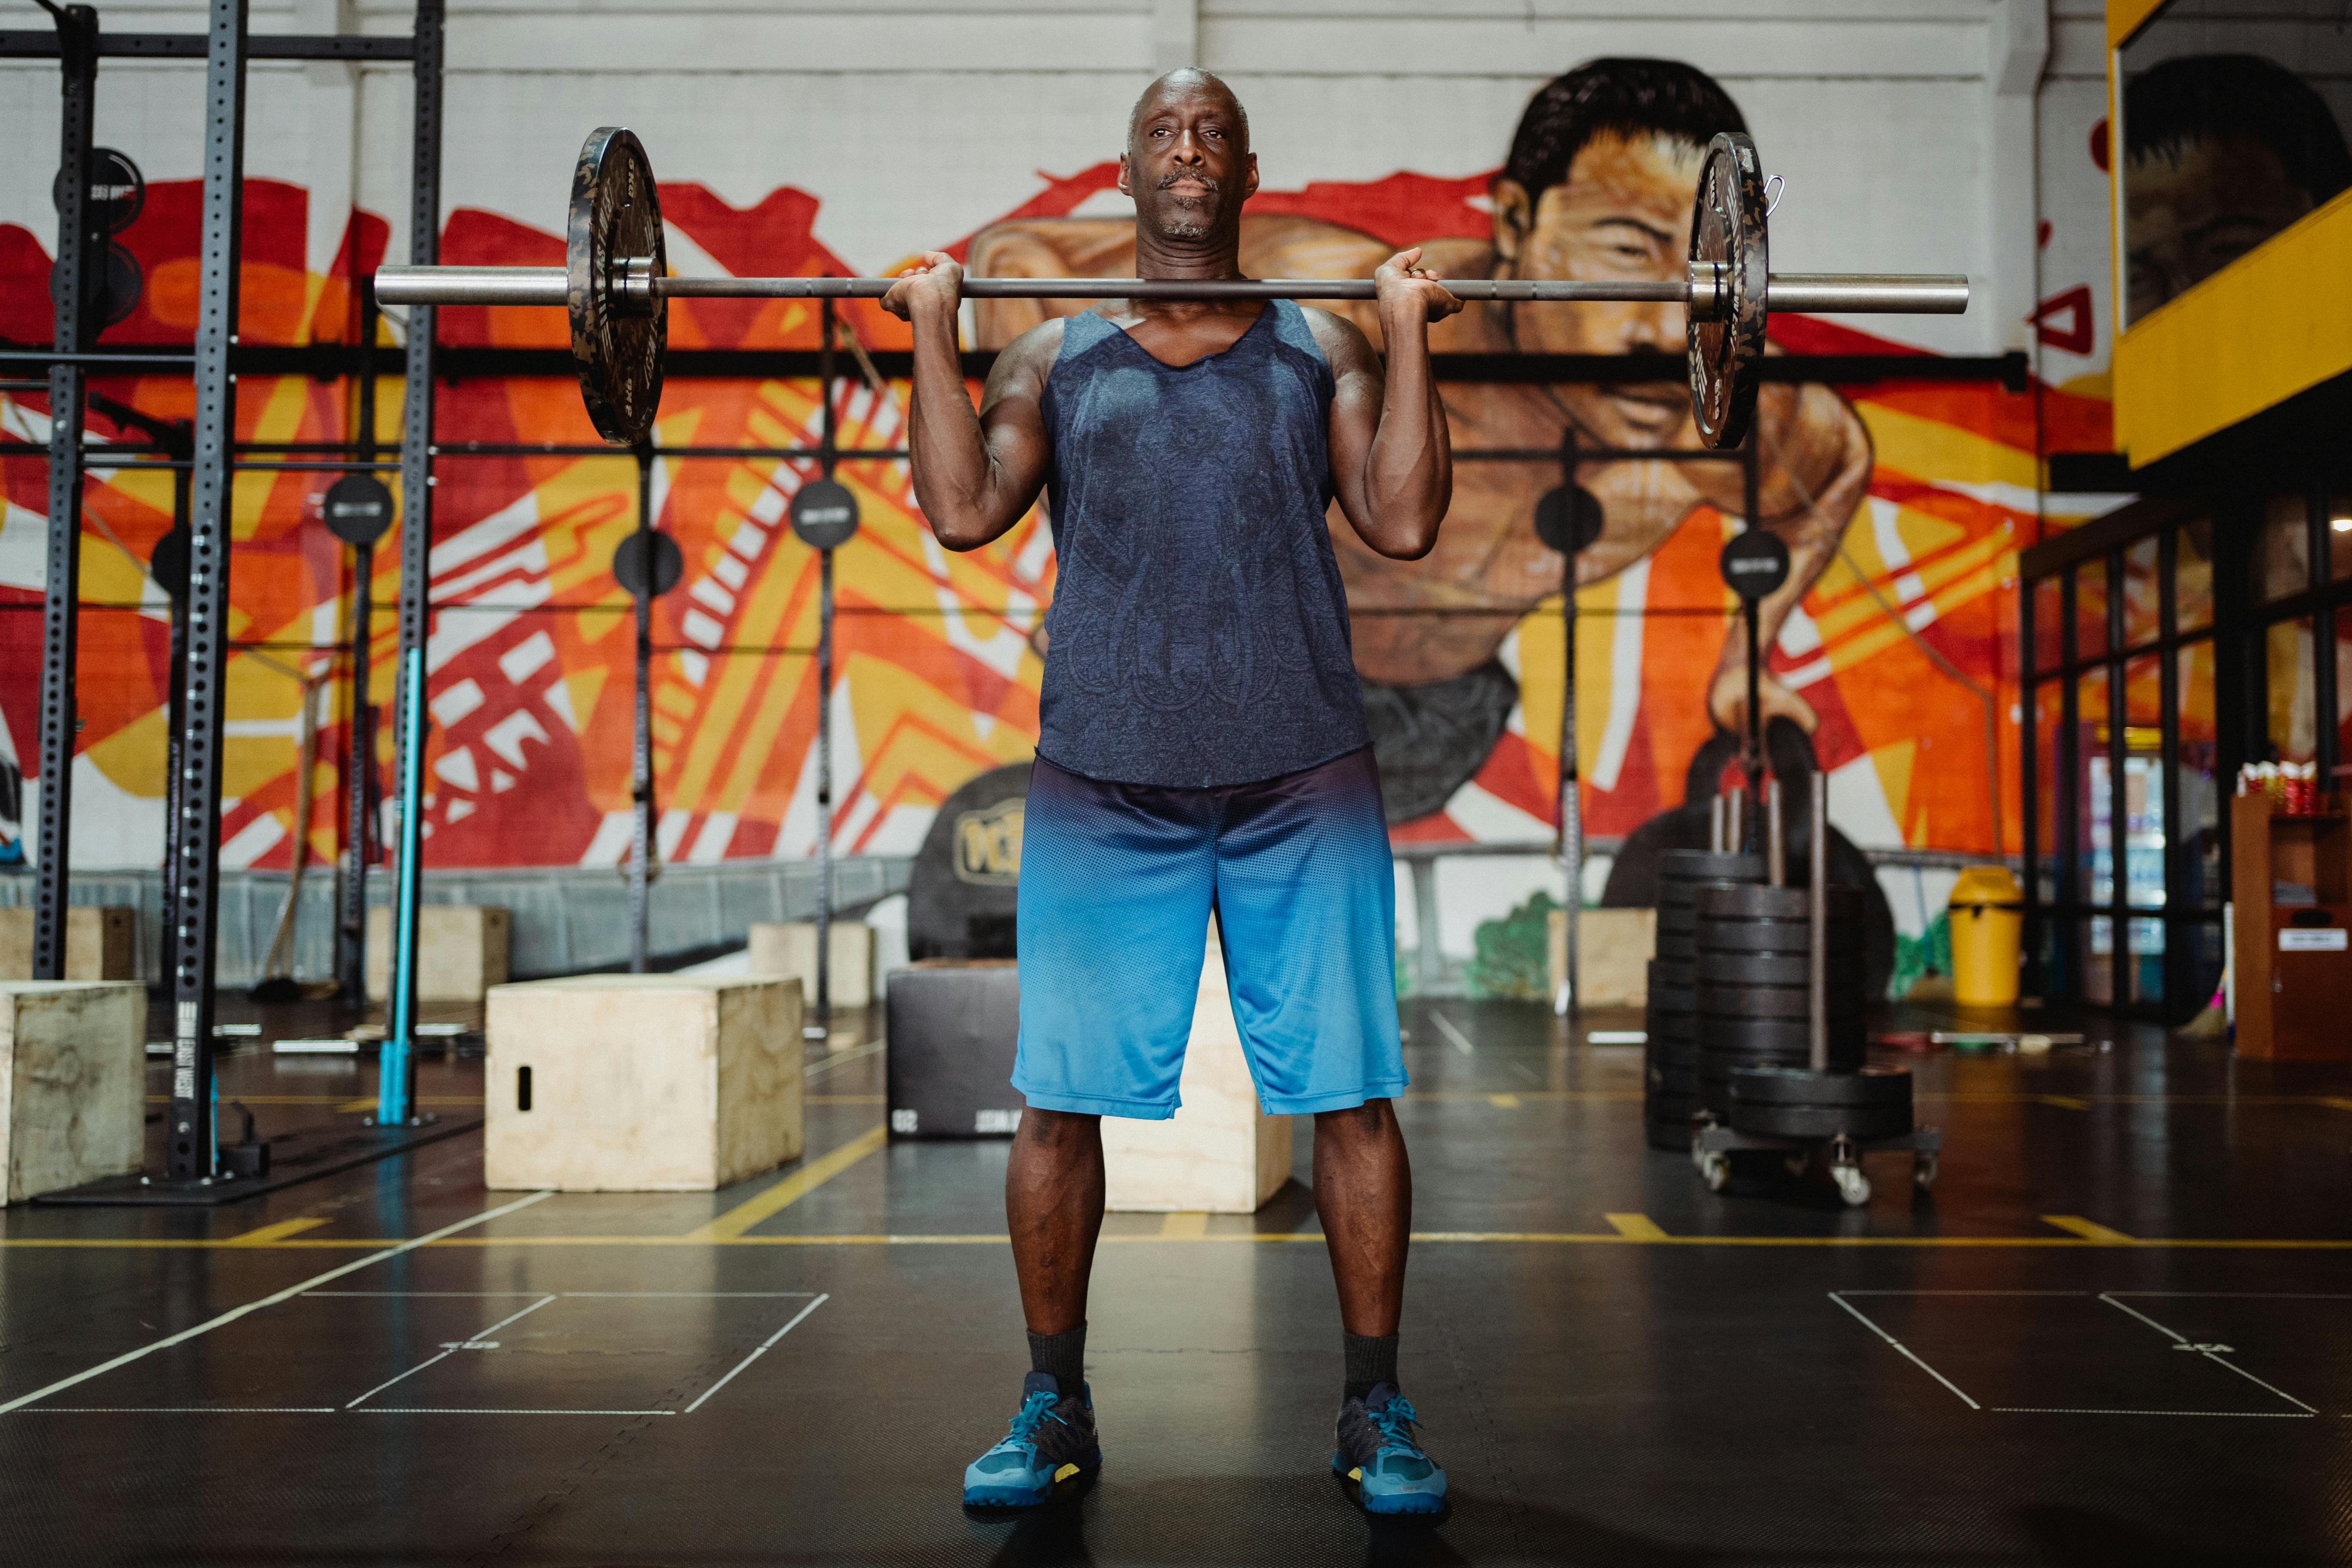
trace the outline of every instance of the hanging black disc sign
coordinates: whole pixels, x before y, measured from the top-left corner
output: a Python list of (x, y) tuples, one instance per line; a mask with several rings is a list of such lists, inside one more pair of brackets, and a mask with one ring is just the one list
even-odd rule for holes
[(1787, 581), (1791, 562), (1787, 545), (1775, 534), (1751, 528), (1727, 542), (1718, 560), (1725, 582), (1740, 599), (1752, 603), (1769, 595)]
[(802, 486), (791, 502), (790, 514), (793, 532), (803, 542), (820, 550), (834, 550), (849, 542), (856, 533), (860, 520), (857, 500), (847, 488), (829, 479), (818, 479)]
[(645, 561), (649, 541), (653, 563), (650, 595), (660, 597), (676, 586), (682, 574), (682, 552), (675, 539), (660, 530), (636, 531), (624, 536), (614, 550), (612, 572), (620, 587), (634, 595), (646, 590)]
[(369, 473), (353, 473), (341, 479), (326, 491), (321, 501), (322, 518), (331, 532), (344, 542), (355, 546), (374, 544), (390, 528), (394, 519), (394, 500), (388, 488)]
[(1580, 485), (1564, 485), (1546, 492), (1538, 501), (1535, 515), (1535, 530), (1540, 542), (1553, 551), (1569, 554), (1590, 546), (1599, 539), (1605, 523), (1604, 508), (1597, 496)]

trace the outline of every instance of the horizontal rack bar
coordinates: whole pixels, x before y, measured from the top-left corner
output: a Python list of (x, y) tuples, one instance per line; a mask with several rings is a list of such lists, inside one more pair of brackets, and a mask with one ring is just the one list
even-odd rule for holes
[[(245, 49), (248, 60), (365, 60), (406, 61), (414, 58), (414, 42), (411, 37), (365, 37), (348, 35), (290, 35), (248, 34)], [(102, 58), (205, 60), (208, 36), (199, 33), (100, 33), (97, 52)], [(0, 58), (57, 58), (59, 53), (58, 38), (54, 30), (0, 30)]]

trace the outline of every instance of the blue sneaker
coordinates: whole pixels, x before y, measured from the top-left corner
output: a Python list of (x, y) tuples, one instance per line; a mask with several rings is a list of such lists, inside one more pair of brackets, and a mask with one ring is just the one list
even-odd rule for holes
[(1360, 1503), (1367, 1512), (1438, 1514), (1445, 1508), (1446, 1476), (1422, 1449), (1416, 1438), (1417, 1414), (1392, 1384), (1381, 1383), (1361, 1400), (1349, 1398), (1342, 1405), (1337, 1421), (1337, 1447), (1331, 1463), (1334, 1472), (1358, 1483)]
[(963, 1500), (967, 1506), (1031, 1507), (1049, 1500), (1058, 1481), (1097, 1470), (1102, 1463), (1088, 1387), (1084, 1384), (1076, 1394), (1062, 1394), (1053, 1374), (1033, 1371), (1024, 1378), (1023, 1407), (1011, 1421), (1008, 1436), (966, 1468)]

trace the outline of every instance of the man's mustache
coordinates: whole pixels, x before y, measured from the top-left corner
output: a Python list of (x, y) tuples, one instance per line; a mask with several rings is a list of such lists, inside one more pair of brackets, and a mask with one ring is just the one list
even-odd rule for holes
[(1186, 171), (1177, 171), (1163, 176), (1155, 188), (1166, 191), (1181, 181), (1192, 181), (1201, 184), (1207, 193), (1218, 193), (1222, 188), (1217, 179), (1206, 174)]

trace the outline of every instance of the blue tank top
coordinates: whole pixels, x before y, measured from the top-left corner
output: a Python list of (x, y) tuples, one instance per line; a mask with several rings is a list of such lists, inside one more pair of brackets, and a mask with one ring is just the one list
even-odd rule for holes
[(1041, 701), (1039, 754), (1064, 770), (1100, 781), (1202, 789), (1253, 783), (1314, 766), (1369, 743), (1342, 585), (1328, 535), (1328, 412), (1335, 380), (1299, 306), (1276, 300), (1229, 349), (1180, 368), (1160, 363), (1122, 330), (1092, 311), (1069, 318), (1041, 406), (1052, 444), (1048, 501), (1057, 560)]

